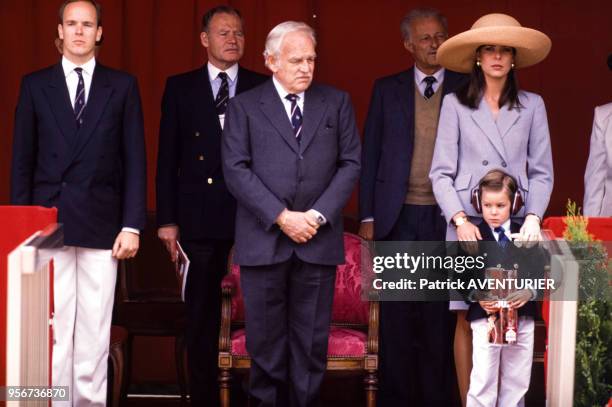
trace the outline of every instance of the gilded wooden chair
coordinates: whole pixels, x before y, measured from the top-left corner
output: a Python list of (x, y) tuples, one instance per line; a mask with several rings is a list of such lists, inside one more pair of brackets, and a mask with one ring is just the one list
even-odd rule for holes
[[(363, 375), (366, 403), (367, 407), (374, 407), (376, 403), (378, 356), (379, 307), (378, 301), (363, 300), (362, 281), (369, 281), (371, 274), (371, 252), (365, 242), (359, 236), (349, 233), (344, 233), (345, 264), (338, 266), (337, 270), (331, 323), (328, 344), (327, 370), (351, 372)], [(240, 284), (240, 268), (232, 262), (232, 251), (228, 265), (228, 273), (222, 283), (223, 298), (222, 303), (222, 317), (219, 341), (219, 362), (220, 374), (219, 379), (221, 406), (226, 407), (230, 406), (230, 385), (233, 370), (245, 372), (250, 368), (250, 358), (246, 349), (246, 338), (244, 326), (244, 305)]]

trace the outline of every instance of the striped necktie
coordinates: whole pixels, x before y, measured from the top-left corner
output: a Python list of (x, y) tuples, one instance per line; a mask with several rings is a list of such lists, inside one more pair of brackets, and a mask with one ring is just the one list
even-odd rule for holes
[(301, 134), (303, 117), (297, 101), (299, 97), (295, 94), (288, 94), (286, 97), (287, 100), (291, 101), (291, 122), (294, 132), (296, 138), (299, 144), (301, 141)]
[(434, 92), (433, 88), (433, 84), (437, 81), (435, 77), (431, 76), (426, 76), (423, 80), (427, 85), (424, 92), (424, 97), (427, 99), (431, 98), (435, 92)]
[(217, 115), (221, 115), (225, 114), (229, 98), (229, 92), (228, 75), (224, 72), (219, 72), (218, 77), (222, 81), (218, 92), (215, 100), (215, 104)]
[(74, 69), (78, 76), (78, 83), (77, 87), (75, 100), (74, 105), (74, 111), (77, 128), (81, 127), (83, 123), (83, 114), (85, 107), (85, 93), (84, 80), (82, 74), (83, 69), (79, 67)]

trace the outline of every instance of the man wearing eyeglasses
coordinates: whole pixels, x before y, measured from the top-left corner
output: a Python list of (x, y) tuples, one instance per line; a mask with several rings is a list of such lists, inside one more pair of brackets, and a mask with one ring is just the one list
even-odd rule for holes
[[(446, 18), (434, 9), (414, 9), (404, 17), (400, 25), (404, 46), (414, 58), (414, 66), (408, 70), (377, 80), (374, 86), (365, 127), (359, 202), (361, 223), (359, 234), (366, 240), (423, 241), (445, 241), (446, 224), (434, 196), (428, 175), (430, 170), (441, 102), (444, 95), (455, 90), (462, 80), (462, 75), (444, 70), (436, 61), (437, 48), (448, 38)], [(383, 301), (381, 308), (381, 369), (380, 406), (419, 405), (448, 405), (449, 387), (445, 374), (450, 371), (451, 361), (452, 316), (448, 309), (448, 302), (421, 302)]]

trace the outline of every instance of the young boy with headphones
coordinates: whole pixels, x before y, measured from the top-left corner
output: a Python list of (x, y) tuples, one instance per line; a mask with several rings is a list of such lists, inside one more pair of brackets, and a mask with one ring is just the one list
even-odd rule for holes
[[(471, 323), (473, 347), (473, 365), (467, 399), (467, 406), (516, 406), (523, 405), (524, 396), (529, 387), (532, 366), (534, 335), (534, 319), (537, 313), (536, 303), (530, 300), (536, 299), (537, 292), (525, 289), (512, 292), (506, 299), (509, 307), (518, 310), (519, 321), (515, 344), (507, 345), (500, 345), (489, 342), (489, 325), (488, 316), (498, 311), (498, 301), (484, 300), (471, 303), (466, 318)], [(487, 251), (485, 267), (500, 267), (506, 269), (517, 269), (518, 279), (534, 277), (543, 270), (543, 260), (537, 247), (528, 249), (516, 247), (512, 242), (512, 234), (520, 232), (520, 225), (511, 221), (511, 216), (517, 213), (522, 205), (522, 199), (515, 179), (501, 170), (491, 170), (481, 180), (478, 188), (473, 191), (472, 203), (476, 210), (482, 214), (483, 221), (478, 226), (483, 240), (496, 243), (480, 243), (480, 252)]]

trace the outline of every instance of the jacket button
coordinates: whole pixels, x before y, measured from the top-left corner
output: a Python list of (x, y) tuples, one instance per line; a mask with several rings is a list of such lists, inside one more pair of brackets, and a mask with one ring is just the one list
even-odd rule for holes
[(487, 160), (483, 160), (482, 163), (483, 166), (487, 166), (488, 165), (488, 161)]
[(213, 184), (213, 178), (209, 178), (208, 177), (207, 182), (209, 185), (212, 184)]
[(501, 163), (502, 167), (507, 167), (507, 165), (505, 161), (504, 161)]
[(198, 160), (203, 161), (204, 160), (204, 156), (203, 155), (199, 155), (198, 158)]
[(198, 131), (195, 132), (195, 137), (199, 137), (200, 136), (200, 132)]

